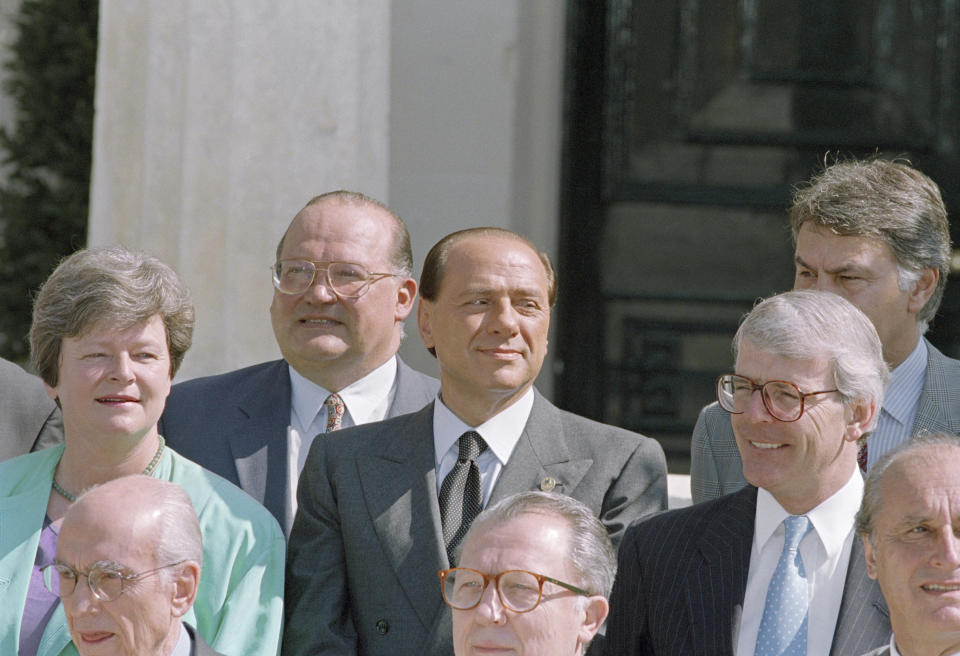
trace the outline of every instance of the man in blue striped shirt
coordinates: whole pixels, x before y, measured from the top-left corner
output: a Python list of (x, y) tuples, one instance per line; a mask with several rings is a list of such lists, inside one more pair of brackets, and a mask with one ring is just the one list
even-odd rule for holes
[[(860, 447), (861, 465), (865, 470), (886, 451), (920, 433), (937, 432), (960, 433), (960, 361), (946, 357), (923, 337), (941, 302), (950, 264), (950, 237), (946, 211), (937, 185), (927, 176), (903, 162), (878, 159), (840, 161), (828, 167), (795, 193), (789, 216), (795, 245), (795, 289), (820, 289), (840, 294), (859, 308), (873, 321), (883, 345), (884, 357), (892, 371), (876, 429)], [(728, 414), (714, 402), (702, 410), (692, 437), (691, 491), (695, 503), (741, 489), (745, 481)]]

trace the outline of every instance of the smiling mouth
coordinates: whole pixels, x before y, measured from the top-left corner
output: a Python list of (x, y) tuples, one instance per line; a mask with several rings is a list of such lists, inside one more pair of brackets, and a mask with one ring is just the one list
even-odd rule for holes
[(925, 591), (936, 592), (951, 592), (960, 591), (960, 584), (947, 585), (939, 584), (926, 584), (921, 586)]
[(309, 325), (334, 326), (341, 325), (342, 322), (331, 319), (308, 319), (299, 319), (298, 322), (302, 324)]
[(133, 397), (117, 396), (106, 396), (95, 399), (97, 402), (103, 404), (116, 404), (134, 402), (134, 403), (139, 401)]
[(769, 443), (755, 442), (751, 441), (750, 444), (754, 447), (758, 449), (765, 450), (771, 450), (778, 449), (787, 445), (780, 443)]
[(86, 643), (96, 643), (101, 642), (113, 636), (113, 634), (109, 632), (84, 632), (80, 634), (82, 639)]

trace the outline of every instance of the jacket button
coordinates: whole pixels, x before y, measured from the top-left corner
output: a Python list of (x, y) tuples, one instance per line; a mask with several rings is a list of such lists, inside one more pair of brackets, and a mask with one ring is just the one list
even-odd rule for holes
[(384, 619), (379, 619), (376, 623), (376, 628), (379, 634), (384, 635), (388, 633), (389, 629), (389, 623)]

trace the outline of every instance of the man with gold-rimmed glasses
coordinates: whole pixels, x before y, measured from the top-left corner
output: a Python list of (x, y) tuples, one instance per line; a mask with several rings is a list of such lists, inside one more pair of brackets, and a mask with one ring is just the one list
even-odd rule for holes
[(120, 477), (86, 492), (68, 509), (60, 529), (56, 560), (42, 569), (44, 585), (61, 599), (73, 643), (81, 656), (218, 656), (188, 624), (196, 621), (192, 609), (201, 575), (203, 549), (200, 527), (190, 497), (176, 484), (142, 475)]
[(837, 656), (867, 652), (889, 640), (889, 618), (878, 586), (868, 578), (862, 550), (855, 543), (854, 520), (864, 488), (857, 462), (857, 442), (874, 427), (889, 373), (876, 329), (866, 315), (840, 296), (823, 291), (795, 291), (772, 297), (758, 304), (742, 323), (734, 339), (735, 372), (721, 376), (717, 385), (718, 402), (729, 414), (748, 485), (735, 493), (636, 523), (628, 530), (620, 547), (618, 579), (612, 594), (605, 652), (619, 656), (704, 654)]
[(417, 296), (409, 234), (401, 219), (384, 204), (356, 192), (336, 191), (313, 198), (294, 218), (279, 243), (272, 271), (274, 292), (270, 312), (274, 333), (283, 358), (220, 375), (187, 381), (173, 387), (159, 427), (169, 444), (187, 457), (233, 482), (266, 506), (289, 534), (296, 507), (296, 485), (312, 441), (320, 433), (376, 421), (421, 409), (435, 397), (438, 381), (408, 367), (396, 354), (403, 336), (403, 324)]
[(615, 553), (605, 528), (587, 507), (570, 497), (534, 491), (508, 497), (481, 513), (474, 522), (464, 541), (459, 567), (439, 571), (444, 600), (452, 609), (454, 650), (456, 656), (467, 656), (485, 653), (521, 653), (527, 656), (581, 656), (606, 618), (608, 610), (607, 600), (615, 573)]

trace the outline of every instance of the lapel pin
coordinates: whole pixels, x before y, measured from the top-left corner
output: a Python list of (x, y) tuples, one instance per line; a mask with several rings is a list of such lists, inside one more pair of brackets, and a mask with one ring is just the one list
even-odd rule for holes
[(557, 480), (554, 478), (549, 476), (545, 476), (540, 482), (539, 486), (540, 490), (545, 492), (549, 492), (554, 490), (558, 484)]

